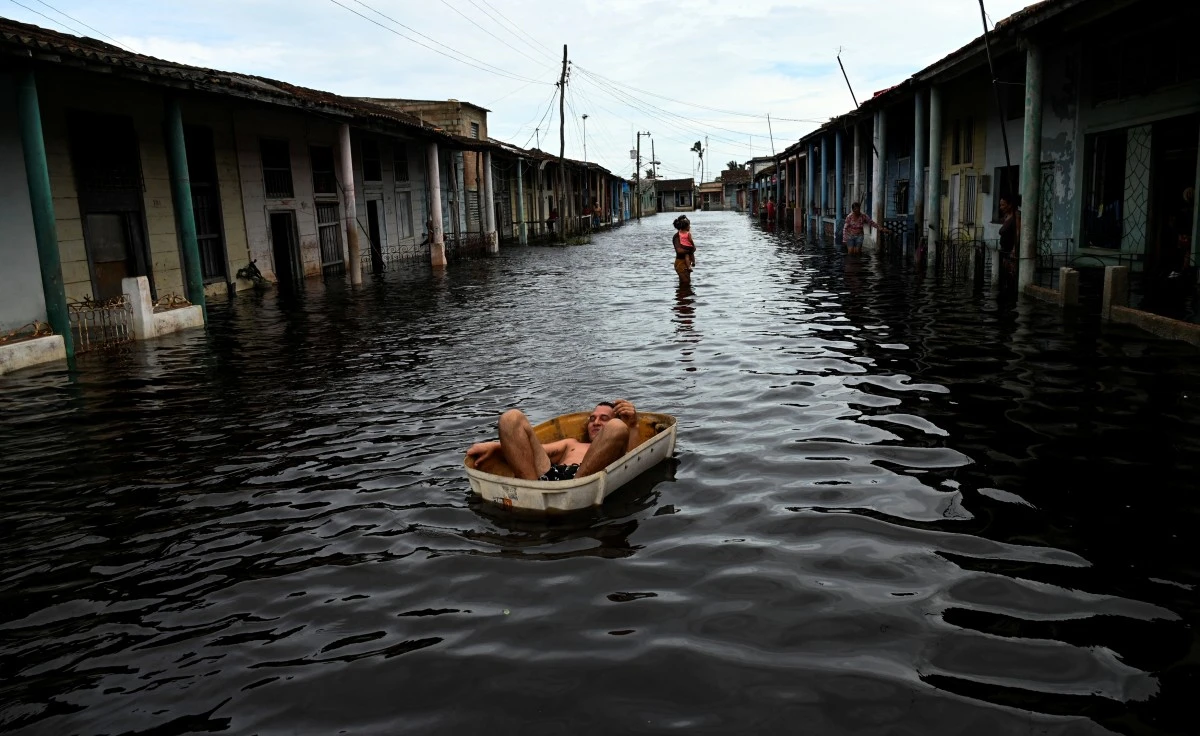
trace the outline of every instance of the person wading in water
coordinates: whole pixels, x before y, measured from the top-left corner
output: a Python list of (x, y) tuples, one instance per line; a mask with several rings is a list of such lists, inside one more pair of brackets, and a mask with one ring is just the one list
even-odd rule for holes
[(673, 238), (673, 243), (675, 251), (675, 259), (674, 264), (676, 272), (679, 276), (681, 285), (685, 286), (690, 284), (690, 275), (695, 266), (695, 246), (690, 231), (690, 222), (686, 216), (681, 215), (672, 223), (677, 230)]

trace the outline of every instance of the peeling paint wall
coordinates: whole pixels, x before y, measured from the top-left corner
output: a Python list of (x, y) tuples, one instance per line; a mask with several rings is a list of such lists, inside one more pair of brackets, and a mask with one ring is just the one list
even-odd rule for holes
[(0, 260), (4, 265), (0, 270), (0, 332), (16, 329), (36, 320), (45, 321), (46, 311), (21, 138), (16, 111), (16, 92), (13, 77), (0, 73)]
[(39, 73), (39, 94), (66, 296), (70, 300), (92, 295), (93, 289), (68, 134), (68, 115), (75, 110), (128, 117), (132, 120), (143, 181), (142, 212), (152, 282), (156, 296), (184, 293), (180, 246), (177, 234), (164, 137), (165, 99), (160, 89), (67, 69), (57, 69)]
[(1047, 49), (1044, 55), (1043, 86), (1043, 116), (1041, 150), (1043, 169), (1041, 200), (1041, 214), (1042, 226), (1039, 232), (1039, 241), (1078, 242), (1078, 200), (1076, 171), (1083, 167), (1083, 153), (1077, 144), (1078, 129), (1081, 46), (1077, 43)]
[[(333, 146), (337, 162), (338, 126), (334, 123), (316, 120), (297, 113), (264, 107), (245, 107), (236, 112), (234, 125), (246, 235), (251, 258), (256, 259), (259, 270), (269, 279), (278, 280), (269, 230), (270, 213), (290, 210), (294, 213), (303, 276), (319, 275), (322, 271), (309, 149), (309, 145)], [(260, 144), (261, 139), (284, 140), (288, 142), (293, 190), (290, 198), (266, 198)], [(359, 196), (358, 207), (366, 209), (364, 202)]]

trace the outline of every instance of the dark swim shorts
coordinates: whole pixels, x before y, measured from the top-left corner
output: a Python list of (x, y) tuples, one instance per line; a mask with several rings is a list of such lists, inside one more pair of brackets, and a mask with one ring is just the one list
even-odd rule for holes
[(541, 481), (561, 481), (574, 479), (579, 467), (579, 464), (565, 465), (560, 465), (552, 464), (549, 470), (538, 479)]

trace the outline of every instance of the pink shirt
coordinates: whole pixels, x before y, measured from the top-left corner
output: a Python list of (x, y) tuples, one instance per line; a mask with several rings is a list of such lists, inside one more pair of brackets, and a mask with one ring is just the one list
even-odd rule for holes
[(869, 224), (877, 228), (879, 227), (873, 220), (861, 211), (856, 215), (852, 210), (845, 218), (843, 233), (843, 238), (859, 236), (863, 234), (864, 226)]

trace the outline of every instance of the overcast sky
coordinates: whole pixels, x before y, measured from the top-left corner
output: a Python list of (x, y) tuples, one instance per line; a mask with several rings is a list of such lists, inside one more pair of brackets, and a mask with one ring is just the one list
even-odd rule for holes
[[(0, 15), (46, 27), (117, 42), (145, 54), (189, 64), (259, 75), (350, 96), (460, 99), (489, 108), (489, 135), (516, 145), (558, 152), (558, 102), (552, 101), (565, 43), (572, 63), (566, 102), (566, 156), (583, 159), (585, 113), (587, 157), (623, 176), (633, 176), (629, 153), (638, 130), (653, 134), (641, 141), (646, 162), (652, 139), (661, 177), (690, 177), (698, 170), (691, 144), (708, 136), (707, 177), (710, 181), (726, 162), (779, 151), (823, 121), (855, 106), (836, 62), (839, 52), (859, 101), (900, 81), (979, 36), (982, 30), (978, 0), (800, 0), (784, 3), (700, 0), (685, 3), (660, 0), (525, 0), (163, 0), (0, 0)], [(996, 22), (1025, 6), (1031, 0), (984, 0), (989, 19)]]

